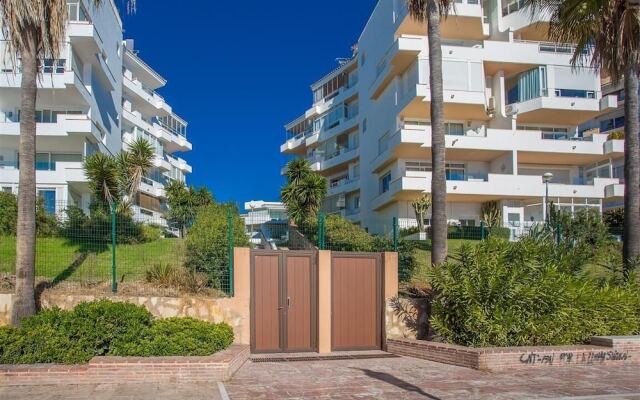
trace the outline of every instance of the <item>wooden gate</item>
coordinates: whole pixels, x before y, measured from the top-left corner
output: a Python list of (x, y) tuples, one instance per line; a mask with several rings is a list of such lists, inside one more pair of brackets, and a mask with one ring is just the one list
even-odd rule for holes
[(251, 350), (255, 353), (316, 351), (317, 346), (317, 278), (316, 257), (314, 252), (306, 251), (282, 251), (254, 250), (251, 256)]
[(332, 291), (331, 298), (332, 320), (331, 325), (332, 329), (332, 351), (381, 349), (382, 305), (382, 262), (380, 254), (362, 253), (349, 253), (333, 252), (331, 266), (331, 283)]

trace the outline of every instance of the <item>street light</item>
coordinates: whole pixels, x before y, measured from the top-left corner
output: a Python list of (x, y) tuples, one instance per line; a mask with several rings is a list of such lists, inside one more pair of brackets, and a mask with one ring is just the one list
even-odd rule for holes
[(553, 178), (553, 173), (548, 172), (543, 175), (543, 181), (545, 184), (546, 191), (545, 192), (545, 221), (548, 225), (550, 219), (549, 212), (549, 201), (548, 203), (549, 195), (549, 183)]

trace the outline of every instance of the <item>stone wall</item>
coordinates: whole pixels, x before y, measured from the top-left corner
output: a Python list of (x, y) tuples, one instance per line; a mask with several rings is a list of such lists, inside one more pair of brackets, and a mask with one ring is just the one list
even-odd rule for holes
[(11, 316), (12, 303), (13, 299), (13, 294), (0, 293), (0, 326), (9, 324)]
[(101, 298), (105, 298), (114, 301), (131, 303), (144, 306), (153, 315), (158, 318), (183, 317), (190, 317), (201, 320), (218, 323), (225, 322), (233, 328), (235, 337), (235, 343), (249, 344), (250, 338), (249, 299), (231, 298), (212, 298), (182, 297), (178, 298), (160, 297), (116, 296), (107, 296), (99, 297), (86, 295), (49, 294), (45, 292), (41, 298), (41, 304), (43, 308), (50, 308), (54, 306), (67, 310), (72, 309), (81, 302), (86, 302)]
[(558, 346), (515, 347), (474, 348), (449, 344), (409, 339), (387, 339), (387, 346), (388, 351), (395, 354), (408, 356), (448, 364), (483, 370), (498, 371), (521, 369), (556, 367), (599, 366), (630, 364), (640, 364), (640, 335), (629, 337), (594, 337), (590, 345)]

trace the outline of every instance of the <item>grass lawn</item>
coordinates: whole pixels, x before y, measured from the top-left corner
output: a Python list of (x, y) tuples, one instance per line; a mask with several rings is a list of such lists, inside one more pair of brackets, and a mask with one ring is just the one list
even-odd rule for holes
[[(428, 287), (429, 283), (426, 275), (428, 270), (431, 266), (431, 251), (422, 249), (416, 249), (415, 253), (418, 265), (409, 282), (412, 285), (423, 287)], [(448, 253), (453, 254), (464, 244), (474, 245), (481, 242), (477, 240), (455, 239), (448, 239)]]
[[(36, 275), (41, 278), (76, 281), (102, 281), (111, 279), (111, 246), (94, 247), (84, 252), (80, 245), (69, 241), (63, 238), (38, 238), (36, 248)], [(180, 265), (184, 262), (185, 252), (184, 242), (180, 239), (159, 239), (149, 243), (134, 245), (118, 245), (116, 251), (118, 281), (130, 281), (143, 278), (146, 269), (156, 264), (171, 264)], [(0, 240), (0, 273), (14, 273), (15, 267), (15, 237), (2, 236)]]

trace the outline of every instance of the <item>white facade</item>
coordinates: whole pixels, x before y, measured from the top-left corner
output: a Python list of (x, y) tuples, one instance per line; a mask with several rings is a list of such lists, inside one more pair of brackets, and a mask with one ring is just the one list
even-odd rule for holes
[[(587, 67), (574, 70), (570, 65), (572, 46), (546, 43), (546, 16), (531, 22), (529, 9), (519, 10), (520, 2), (461, 0), (442, 25), (444, 97), (446, 122), (448, 218), (468, 225), (480, 223), (482, 202), (499, 201), (503, 211), (505, 225), (517, 230), (536, 221), (544, 220), (544, 173), (551, 172), (555, 175), (549, 187), (550, 200), (564, 208), (601, 207), (607, 199), (621, 192), (620, 175), (615, 166), (623, 156), (623, 143), (598, 132), (579, 130), (579, 125), (617, 108), (616, 96), (601, 94), (599, 71)], [(325, 208), (326, 212), (338, 212), (374, 233), (382, 233), (389, 229), (395, 216), (403, 227), (417, 224), (410, 202), (430, 191), (431, 147), (429, 68), (426, 25), (417, 24), (408, 15), (404, 0), (379, 0), (360, 38), (355, 56), (313, 85), (314, 103), (306, 113), (286, 126), (288, 136), (280, 152), (307, 157), (315, 170), (327, 177), (330, 188)]]
[[(78, 205), (87, 211), (91, 200), (88, 184), (81, 164), (85, 157), (97, 151), (115, 155), (122, 150), (129, 138), (131, 124), (127, 114), (136, 113), (138, 103), (128, 100), (132, 97), (129, 83), (132, 77), (127, 71), (134, 69), (130, 64), (136, 59), (143, 64), (131, 51), (129, 43), (123, 41), (121, 20), (113, 0), (103, 2), (97, 7), (87, 0), (67, 0), (69, 16), (66, 39), (59, 60), (43, 59), (36, 107), (37, 129), (36, 183), (39, 196), (43, 198), (47, 211), (59, 213), (68, 205)], [(20, 105), (20, 66), (6, 53), (7, 43), (3, 39), (0, 43), (0, 139), (0, 189), (17, 193), (19, 165), (18, 157)], [(162, 159), (157, 161), (158, 168), (166, 167), (165, 172), (173, 173), (171, 166), (177, 166), (176, 178), (181, 179), (192, 170), (184, 161), (170, 156), (171, 152), (191, 149), (184, 135), (175, 139), (172, 132), (158, 134), (164, 137)], [(171, 109), (163, 102), (155, 115), (140, 105), (139, 117), (152, 119), (157, 116), (171, 115)], [(161, 182), (150, 182), (154, 197), (161, 199), (164, 194)], [(150, 189), (143, 184), (142, 191)], [(157, 74), (149, 69), (149, 74)]]
[(259, 200), (252, 200), (254, 201), (245, 202), (244, 207), (245, 213), (241, 215), (245, 224), (245, 231), (253, 244), (257, 244), (261, 243), (265, 235), (269, 235), (268, 231), (269, 227), (264, 225), (269, 223), (278, 224), (284, 224), (285, 227), (288, 222), (286, 207), (282, 202), (270, 202)]

